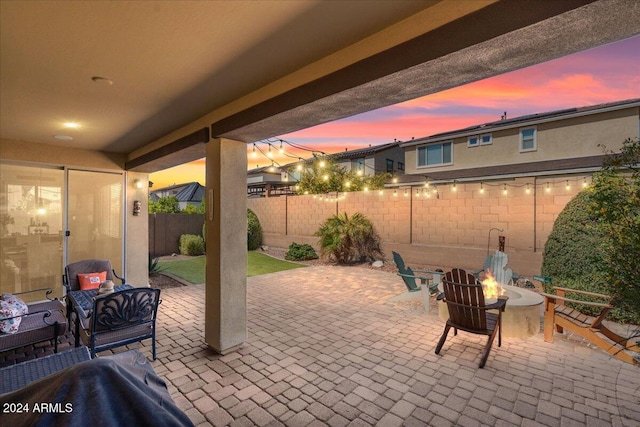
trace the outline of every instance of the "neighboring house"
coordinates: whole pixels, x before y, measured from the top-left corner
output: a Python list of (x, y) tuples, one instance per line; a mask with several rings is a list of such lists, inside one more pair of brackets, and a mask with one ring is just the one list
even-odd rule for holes
[(361, 170), (364, 175), (372, 175), (386, 172), (397, 175), (403, 175), (405, 172), (405, 166), (404, 151), (400, 146), (401, 142), (395, 140), (394, 142), (347, 151), (330, 154), (325, 157), (331, 160), (335, 160), (339, 166), (343, 167), (348, 170)]
[(418, 185), (427, 181), (434, 182), (473, 181), (524, 176), (565, 175), (589, 173), (601, 168), (605, 149), (617, 151), (625, 139), (639, 137), (639, 122), (640, 98), (603, 104), (529, 115), (496, 121), (417, 139), (400, 145), (405, 150), (406, 176), (400, 179), (399, 185)]
[(187, 205), (200, 206), (205, 194), (205, 187), (197, 182), (192, 182), (188, 183), (184, 183), (158, 189), (150, 192), (149, 197), (152, 202), (157, 202), (159, 198), (175, 196), (178, 200), (178, 205), (181, 210), (185, 209)]
[[(401, 175), (405, 174), (404, 151), (400, 146), (401, 142), (395, 141), (390, 143), (353, 150), (326, 155), (324, 159), (336, 161), (339, 166), (349, 170), (361, 171), (365, 175), (372, 175), (387, 172), (396, 175)], [(311, 158), (302, 161), (290, 163), (279, 167), (269, 166), (256, 168), (248, 171), (247, 176), (247, 190), (249, 197), (294, 194), (290, 187), (299, 181), (301, 172), (315, 162), (318, 158)]]
[(291, 184), (288, 180), (288, 175), (282, 171), (282, 168), (274, 166), (266, 166), (252, 169), (247, 172), (247, 195), (250, 197), (268, 197), (272, 195), (291, 194), (292, 190), (289, 188)]

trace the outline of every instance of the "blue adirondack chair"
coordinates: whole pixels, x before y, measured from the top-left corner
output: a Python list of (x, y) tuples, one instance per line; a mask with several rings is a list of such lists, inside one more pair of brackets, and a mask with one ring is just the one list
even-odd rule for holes
[[(427, 285), (428, 280), (435, 279), (432, 272), (428, 272), (425, 270), (413, 270), (409, 267), (405, 265), (403, 258), (397, 253), (392, 251), (394, 261), (398, 270), (398, 274), (403, 280), (409, 292), (417, 292), (422, 290), (422, 287)], [(439, 293), (438, 288), (439, 280), (434, 280), (428, 287), (430, 296)], [(432, 276), (418, 275), (415, 273), (422, 273), (429, 274)], [(416, 284), (418, 279), (420, 281), (420, 285)]]

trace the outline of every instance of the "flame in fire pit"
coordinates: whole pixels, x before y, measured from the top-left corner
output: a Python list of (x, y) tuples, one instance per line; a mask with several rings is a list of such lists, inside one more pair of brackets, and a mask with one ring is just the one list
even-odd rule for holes
[(481, 283), (483, 287), (484, 298), (492, 298), (496, 299), (500, 296), (504, 294), (505, 290), (499, 282), (497, 282), (490, 269), (488, 269), (485, 275), (485, 279)]

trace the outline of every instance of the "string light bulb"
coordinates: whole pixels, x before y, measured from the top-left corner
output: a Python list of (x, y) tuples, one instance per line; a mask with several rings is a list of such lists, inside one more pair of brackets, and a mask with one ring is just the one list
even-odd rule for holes
[(530, 185), (528, 182), (526, 185), (526, 190), (524, 191), (528, 194), (529, 194), (531, 190), (530, 189)]
[(409, 196), (408, 195), (408, 191), (409, 190), (405, 189), (404, 194), (405, 197)]
[(319, 166), (322, 168), (324, 168), (326, 164), (324, 160), (322, 160), (319, 162)]
[(364, 192), (368, 192), (369, 190), (368, 186), (365, 186), (364, 188)]
[(394, 191), (393, 195), (396, 196), (397, 196), (397, 191), (395, 188)]
[(300, 171), (302, 170), (302, 164), (298, 164), (296, 168), (299, 172)]
[(395, 183), (399, 182), (398, 181), (398, 178), (397, 177), (393, 177), (393, 178), (392, 182)]
[(567, 191), (570, 190), (571, 186), (570, 185), (569, 180), (566, 180), (566, 187), (565, 187)]
[(420, 189), (416, 189), (416, 197), (419, 197), (420, 193)]
[(484, 189), (483, 182), (480, 183), (480, 188), (479, 192), (482, 193), (484, 193)]
[(254, 142), (252, 152), (252, 156), (253, 158), (257, 157), (256, 148), (256, 146)]
[(383, 190), (381, 190), (383, 189), (379, 190), (379, 195), (383, 195)]
[(427, 180), (424, 184), (424, 187), (427, 188), (428, 188), (430, 184), (429, 183)]
[(350, 181), (346, 181), (345, 184), (345, 185), (347, 188), (351, 186), (351, 185)]
[(282, 140), (280, 143), (279, 154), (282, 154), (280, 155), (284, 154), (284, 148), (283, 150)]
[(503, 194), (506, 195), (507, 195), (508, 191), (507, 190), (507, 186), (508, 185), (504, 184), (503, 189)]
[(358, 177), (359, 176), (362, 176), (363, 174), (363, 172), (361, 168), (359, 168), (357, 172)]
[(587, 183), (586, 176), (583, 180), (582, 187), (585, 188), (586, 188), (588, 184)]
[(328, 174), (324, 174), (323, 179), (324, 181), (328, 181), (329, 177)]
[(455, 192), (457, 191), (457, 184), (454, 182), (452, 186), (452, 191)]
[(271, 150), (271, 144), (268, 144), (269, 146), (267, 154), (267, 157), (271, 159), (272, 157), (273, 159), (273, 154)]
[(548, 192), (552, 191), (551, 190), (550, 187), (550, 183), (548, 182), (547, 181), (545, 191)]

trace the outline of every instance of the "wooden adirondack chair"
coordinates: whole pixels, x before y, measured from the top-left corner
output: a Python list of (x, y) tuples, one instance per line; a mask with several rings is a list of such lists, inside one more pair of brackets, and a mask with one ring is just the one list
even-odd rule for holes
[[(501, 347), (501, 330), (502, 314), (505, 308), (507, 301), (506, 297), (500, 297), (497, 302), (486, 306), (482, 287), (473, 275), (461, 269), (455, 269), (446, 274), (442, 282), (444, 289), (444, 301), (447, 305), (449, 313), (449, 319), (446, 323), (445, 328), (434, 353), (439, 354), (446, 340), (450, 328), (454, 327), (454, 335), (457, 335), (457, 329), (476, 334), (488, 335), (488, 339), (480, 359), (479, 367), (483, 368), (486, 362), (494, 340), (498, 335), (498, 346)], [(498, 309), (498, 314), (487, 312)]]
[[(541, 293), (545, 298), (545, 312), (544, 341), (553, 343), (554, 324), (557, 332), (562, 333), (565, 328), (569, 331), (587, 340), (622, 361), (640, 366), (640, 360), (630, 352), (640, 353), (640, 346), (631, 339), (622, 337), (609, 329), (602, 323), (609, 312), (614, 306), (610, 304), (611, 297), (607, 295), (561, 287), (553, 287), (556, 294)], [(600, 313), (596, 316), (588, 316), (564, 303), (579, 304), (583, 306), (595, 307), (601, 309)], [(580, 300), (566, 297), (567, 292), (574, 294), (600, 298), (603, 302), (596, 302)]]

